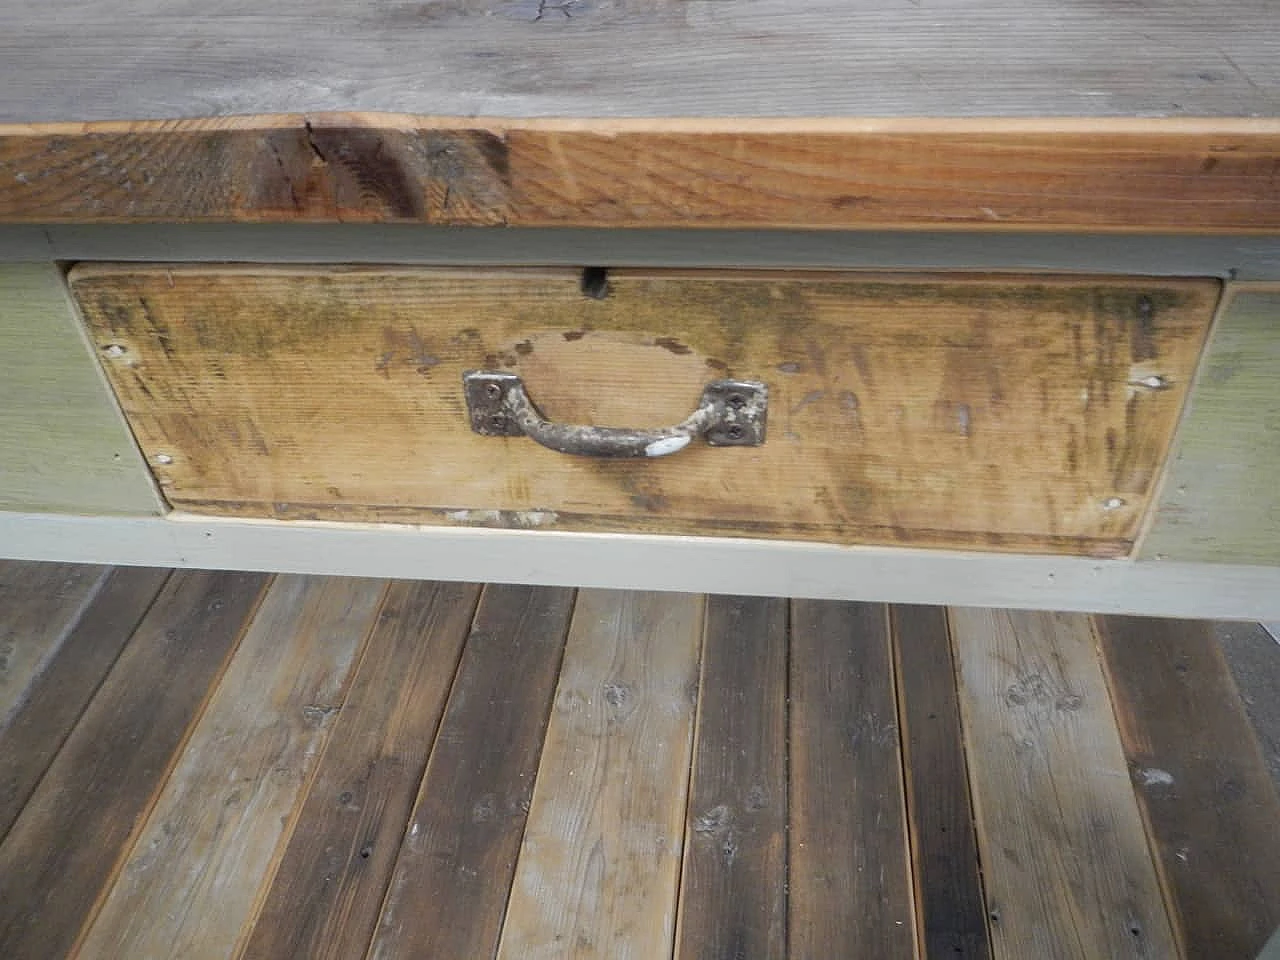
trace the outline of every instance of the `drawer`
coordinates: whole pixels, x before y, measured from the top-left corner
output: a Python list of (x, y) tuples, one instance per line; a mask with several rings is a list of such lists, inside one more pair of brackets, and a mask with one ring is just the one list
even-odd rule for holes
[[(1149, 507), (1219, 294), (1217, 281), (1128, 278), (615, 270), (603, 278), (566, 270), (514, 270), (81, 264), (69, 279), (111, 384), (170, 506), (185, 512), (298, 520), (374, 521), (748, 537), (1112, 556), (1129, 553)], [(766, 437), (762, 446), (712, 446), (699, 440), (667, 458), (611, 459), (564, 455), (521, 437), (488, 437), (472, 432), (462, 375), (477, 368), (516, 373), (545, 417), (566, 423), (640, 428), (675, 423), (690, 415), (708, 381), (725, 378), (763, 381), (769, 390)]]

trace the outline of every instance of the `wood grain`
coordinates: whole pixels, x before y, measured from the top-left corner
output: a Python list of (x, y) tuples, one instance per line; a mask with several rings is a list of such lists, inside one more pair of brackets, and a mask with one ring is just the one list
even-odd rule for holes
[[(100, 582), (93, 578), (96, 590), (46, 665), (28, 684), (23, 701), (6, 725), (0, 727), (0, 840), (8, 831), (167, 579), (168, 571), (144, 568), (118, 568), (106, 571)], [(27, 594), (24, 605), (8, 594), (20, 578), (12, 577), (0, 561), (0, 618), (12, 623), (9, 612), (38, 600), (67, 599), (66, 578), (59, 585), (47, 584), (48, 592)], [(38, 565), (44, 574), (62, 569), (55, 565)], [(42, 585), (28, 582), (26, 587), (39, 591)], [(99, 572), (88, 568), (76, 568), (76, 572)]]
[(800, 960), (855, 955), (893, 960), (917, 957), (908, 836), (887, 609), (883, 605), (796, 600), (791, 603), (790, 697), (790, 836), (788, 956)]
[(328, 114), (124, 123), (0, 126), (0, 222), (409, 222), (458, 225), (643, 227), (852, 228), (1184, 232), (1191, 217), (1198, 232), (1280, 231), (1280, 193), (1273, 176), (1280, 157), (1280, 120), (1226, 120), (547, 120), (453, 119), (396, 115)]
[(1166, 958), (1178, 955), (1128, 773), (1088, 616), (951, 608), (950, 621), (994, 954), (995, 958)]
[(0, 481), (0, 510), (14, 510), (146, 515), (160, 513), (162, 506), (135, 445), (94, 360), (67, 294), (61, 270), (51, 263), (0, 264), (0, 450), (4, 450)]
[(1136, 792), (1156, 848), (1169, 894), (1170, 910), (1187, 957), (1253, 960), (1280, 923), (1280, 802), (1210, 623), (1106, 616), (1098, 620), (1101, 647), (1119, 727)]
[(489, 585), (485, 588), (449, 700), (390, 881), (368, 960), (490, 958), (495, 955), (526, 821), (572, 610), (574, 591), (562, 589)]
[(1268, 478), (1280, 470), (1280, 294), (1280, 286), (1273, 284), (1230, 284), (1177, 438), (1177, 445), (1149, 533), (1142, 541), (1141, 555), (1143, 559), (1274, 565), (1280, 562), (1280, 494)]
[[(71, 279), (119, 397), (170, 503), (193, 512), (304, 519), (395, 520), (567, 529), (734, 535), (1106, 555), (1126, 554), (1151, 495), (1218, 295), (1216, 282), (1128, 279), (614, 271), (605, 300), (586, 297), (569, 271), (89, 266), (76, 269)], [(574, 423), (657, 427), (687, 417), (707, 380), (725, 375), (766, 380), (770, 389), (769, 436), (761, 448), (692, 447), (671, 458), (637, 463), (563, 457), (523, 439), (484, 438), (472, 434), (459, 393), (463, 370), (488, 367), (517, 371), (549, 418)]]
[(670, 955), (673, 942), (705, 599), (697, 595), (580, 590), (569, 634), (563, 665), (498, 953), (499, 960), (590, 959), (627, 960)]
[(675, 957), (687, 960), (710, 958), (783, 957), (786, 952), (787, 814), (787, 699), (788, 608), (786, 600), (738, 597), (710, 597), (707, 604), (692, 778), (688, 802)]
[(1280, 623), (1262, 624), (1246, 621), (1216, 622), (1213, 626), (1215, 638), (1221, 646), (1242, 704), (1274, 783), (1280, 788)]
[(181, 572), (171, 578), (102, 685), (0, 847), (0, 954), (8, 960), (46, 960), (67, 955), (135, 832), (147, 814), (193, 721), (199, 716), (209, 687), (221, 673), (268, 579), (257, 574)]
[(897, 606), (890, 609), (911, 845), (918, 934), (924, 956), (960, 960), (990, 957), (990, 945), (957, 695), (955, 674), (945, 607)]
[(415, 795), (448, 693), (480, 590), (476, 585), (402, 582), (391, 585), (349, 691), (332, 725), (329, 738), (240, 960), (287, 957), (340, 958), (363, 956), (371, 940)]
[(124, 956), (135, 958), (219, 958), (233, 955), (283, 835), (346, 693), (349, 677), (385, 592), (383, 581), (279, 576), (273, 582), (114, 881), (92, 925), (82, 935), (81, 954), (91, 957)]
[(103, 583), (110, 570), (98, 566), (74, 564), (51, 564), (0, 560), (0, 731), (4, 728), (27, 696), (30, 684), (60, 647)]

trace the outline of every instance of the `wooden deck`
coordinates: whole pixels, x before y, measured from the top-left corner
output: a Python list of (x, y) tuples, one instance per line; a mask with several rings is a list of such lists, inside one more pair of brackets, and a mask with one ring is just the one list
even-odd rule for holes
[[(1280, 647), (1251, 626), (868, 604), (0, 562), (0, 954), (5, 960), (79, 958), (662, 958), (1214, 958), (1253, 957), (1280, 920), (1280, 804), (1267, 764), (1276, 760)], [(1245, 667), (1238, 687), (1223, 649)]]

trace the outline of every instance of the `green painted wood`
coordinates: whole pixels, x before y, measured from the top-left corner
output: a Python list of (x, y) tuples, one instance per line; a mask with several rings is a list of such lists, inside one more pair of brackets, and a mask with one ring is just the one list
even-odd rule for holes
[(1176, 450), (1152, 526), (1140, 549), (1140, 559), (1280, 565), (1280, 458), (1280, 286), (1241, 286), (1232, 288), (1213, 335), (1178, 436)]
[(151, 483), (149, 474), (80, 330), (57, 267), (47, 264), (0, 264), (0, 510), (12, 510), (136, 515), (161, 513), (163, 506)]

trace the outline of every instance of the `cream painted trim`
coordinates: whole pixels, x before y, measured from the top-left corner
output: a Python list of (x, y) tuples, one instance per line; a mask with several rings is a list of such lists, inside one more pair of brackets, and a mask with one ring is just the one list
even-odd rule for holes
[(1146, 614), (1207, 618), (1280, 620), (1280, 566), (1268, 567), (989, 554), (732, 539), (411, 526), (216, 519), (174, 514), (163, 518), (72, 517), (47, 514), (0, 513), (0, 556), (23, 559), (391, 577), (605, 587)]

